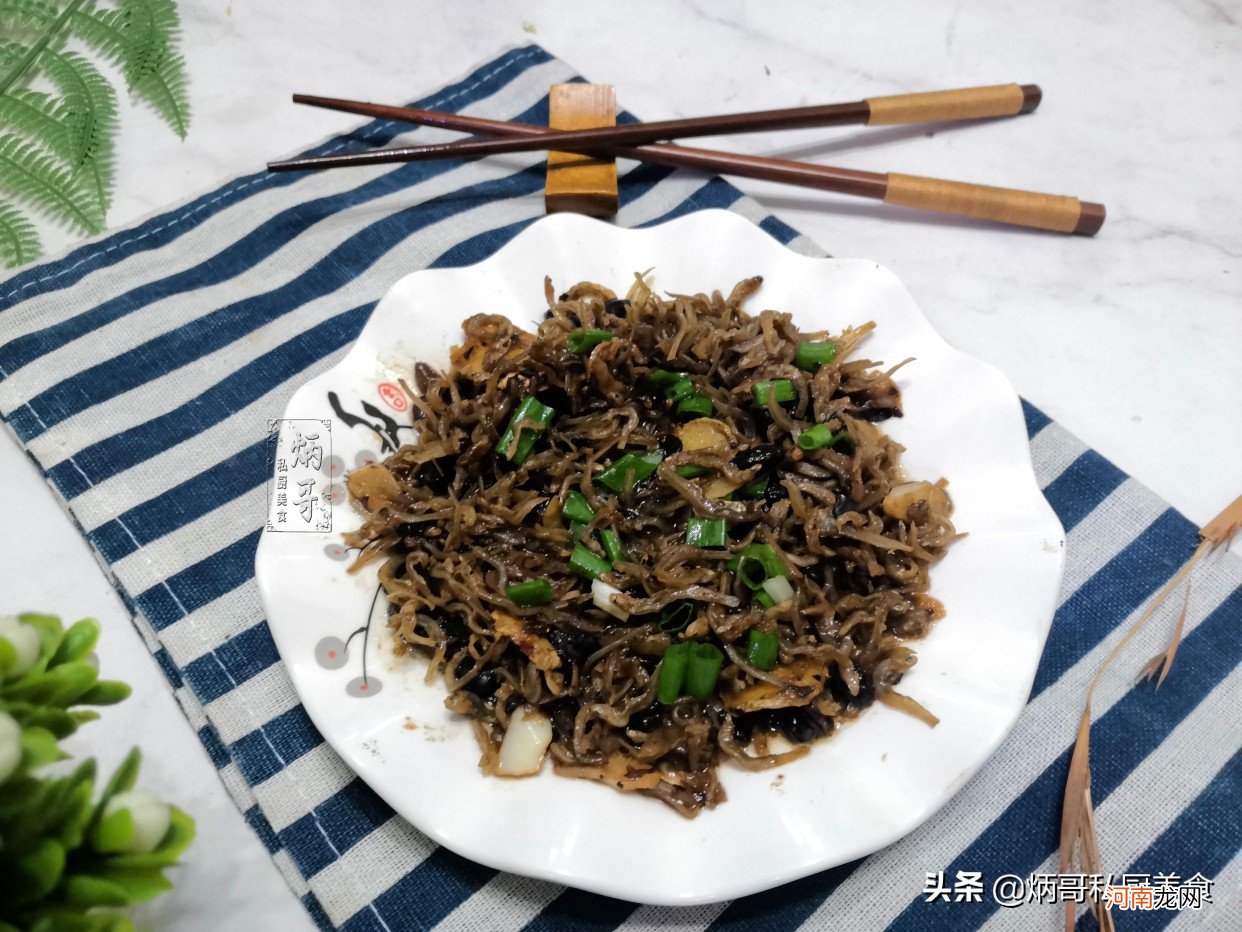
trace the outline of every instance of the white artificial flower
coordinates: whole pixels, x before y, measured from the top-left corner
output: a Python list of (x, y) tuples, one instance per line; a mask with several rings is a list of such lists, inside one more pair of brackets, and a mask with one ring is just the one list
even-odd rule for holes
[(134, 833), (130, 843), (123, 851), (129, 854), (146, 854), (155, 850), (168, 832), (171, 817), (170, 806), (148, 791), (140, 790), (132, 790), (116, 794), (106, 803), (103, 813), (104, 820), (121, 809), (128, 809), (133, 821)]

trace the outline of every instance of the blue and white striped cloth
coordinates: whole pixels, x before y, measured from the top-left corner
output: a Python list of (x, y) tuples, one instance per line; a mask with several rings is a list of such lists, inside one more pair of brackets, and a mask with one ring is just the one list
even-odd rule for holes
[[(1038, 475), (1070, 538), (1064, 591), (1028, 708), (1010, 739), (947, 808), (900, 843), (854, 863), (736, 902), (680, 910), (642, 907), (494, 871), (438, 848), (392, 813), (325, 745), (299, 704), (265, 625), (253, 577), (253, 557), (265, 511), (265, 435), (296, 387), (338, 361), (388, 284), (416, 268), (473, 264), (543, 214), (541, 157), (531, 154), (466, 163), (436, 162), (312, 174), (254, 175), (12, 277), (0, 287), (0, 414), (39, 465), (104, 563), (236, 802), (316, 921), (325, 929), (574, 929), (1053, 928), (1061, 913), (1053, 905), (1001, 910), (993, 902), (928, 905), (920, 894), (928, 871), (1028, 874), (1053, 867), (1062, 786), (1085, 685), (1126, 625), (1194, 548), (1194, 526), (1031, 407), (1026, 414)], [(1148, 912), (1124, 916), (1125, 929), (1208, 925), (1241, 929), (1238, 726), (1242, 649), (1242, 563), (1220, 554), (1197, 571), (1187, 631), (1170, 678), (1160, 690), (1134, 685), (1123, 664), (1104, 682), (1095, 702), (1094, 791), (1107, 869), (1215, 877), (1216, 906), (1203, 913)], [(534, 46), (508, 51), (417, 106), (542, 123), (549, 84), (574, 78), (566, 66)], [(721, 180), (641, 165), (622, 175), (620, 224), (640, 227), (705, 207), (732, 208), (799, 252), (816, 247)], [(330, 152), (450, 138), (438, 131), (374, 122), (312, 151)], [(1162, 648), (1177, 608), (1163, 610), (1125, 656), (1133, 667)]]

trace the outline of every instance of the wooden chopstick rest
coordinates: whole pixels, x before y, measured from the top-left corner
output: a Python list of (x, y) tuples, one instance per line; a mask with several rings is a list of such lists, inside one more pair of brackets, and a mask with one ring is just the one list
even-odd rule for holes
[[(610, 217), (618, 210), (618, 185), (615, 159), (569, 152), (551, 151), (549, 155), (545, 188), (545, 208), (547, 212), (575, 212), (597, 217)], [(549, 126), (558, 130), (574, 130), (616, 125), (616, 104), (614, 87), (608, 85), (564, 83), (551, 86), (549, 103)]]
[(1036, 85), (1004, 84), (1000, 85), (876, 97), (864, 100), (871, 111), (866, 125), (887, 125), (939, 121), (955, 121), (1017, 115), (1032, 112), (1041, 100), (1041, 89)]

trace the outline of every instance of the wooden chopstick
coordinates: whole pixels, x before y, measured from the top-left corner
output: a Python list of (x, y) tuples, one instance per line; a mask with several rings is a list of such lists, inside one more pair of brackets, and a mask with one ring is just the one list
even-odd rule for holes
[[(894, 173), (879, 173), (779, 159), (662, 144), (597, 147), (610, 155), (670, 166), (747, 177), (880, 200), (890, 204), (1044, 230), (1090, 236), (1098, 232), (1105, 219), (1105, 206), (1068, 197)], [(541, 137), (557, 132), (546, 127), (484, 119), (437, 111), (295, 94), (294, 102), (339, 111), (490, 136)], [(309, 170), (406, 161), (403, 147), (272, 162), (267, 167), (273, 171)], [(582, 151), (570, 146), (567, 151)]]
[(1039, 86), (1011, 84), (870, 98), (852, 102), (620, 125), (528, 136), (413, 147), (403, 150), (406, 161), (432, 160), (444, 157), (468, 157), (543, 149), (573, 151), (579, 147), (628, 146), (647, 144), (667, 140), (745, 132), (769, 131), (856, 124), (887, 125), (937, 121), (977, 119), (1031, 113), (1038, 105), (1042, 96)]

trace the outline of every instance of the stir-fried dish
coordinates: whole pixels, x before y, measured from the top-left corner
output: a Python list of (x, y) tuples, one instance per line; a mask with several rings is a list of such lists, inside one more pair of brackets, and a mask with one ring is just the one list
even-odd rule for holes
[(494, 314), (469, 317), (446, 374), (418, 364), (409, 392), (418, 440), (348, 476), (348, 491), (367, 517), (347, 541), (363, 551), (356, 567), (377, 561), (398, 648), (431, 659), (428, 680), (443, 676), (448, 708), (471, 719), (487, 774), (515, 777), (536, 773), (550, 755), (555, 772), (658, 798), (688, 817), (724, 801), (717, 766), (727, 759), (751, 771), (779, 766), (807, 753), (810, 745), (878, 700), (935, 723), (933, 715), (894, 688), (917, 660), (910, 645), (945, 614), (929, 589), (929, 569), (956, 537), (946, 483), (908, 479), (898, 463), (902, 449), (876, 425), (903, 413), (894, 371), (858, 355), (871, 323), (832, 333), (800, 333), (786, 312), (741, 310), (761, 279), (742, 280), (730, 293), (658, 296), (639, 275), (625, 298), (587, 281), (558, 296), (546, 281), (548, 311), (533, 334)]

